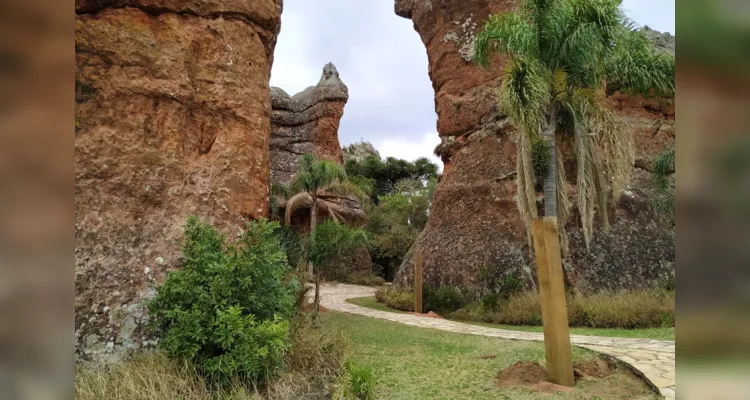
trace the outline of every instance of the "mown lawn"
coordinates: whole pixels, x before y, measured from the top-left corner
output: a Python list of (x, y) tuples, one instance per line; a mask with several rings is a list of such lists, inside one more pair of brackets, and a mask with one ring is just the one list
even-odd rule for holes
[[(675, 327), (669, 327), (632, 329), (598, 328), (574, 327), (569, 329), (571, 334), (630, 338), (641, 338), (659, 340), (675, 340)], [(382, 303), (378, 302), (374, 296), (351, 299), (347, 300), (347, 302), (363, 307), (383, 311), (400, 313), (404, 313), (404, 311), (393, 309)], [(543, 332), (542, 326), (522, 326), (498, 324), (480, 322), (476, 321), (456, 320), (458, 322), (495, 328), (519, 331), (536, 332)]]
[[(372, 367), (376, 383), (376, 398), (381, 399), (508, 399), (518, 400), (539, 399), (614, 399), (659, 399), (645, 383), (620, 367), (608, 378), (596, 379), (586, 378), (578, 383), (574, 391), (570, 393), (542, 393), (523, 388), (497, 387), (494, 379), (501, 370), (521, 360), (535, 361), (544, 365), (544, 348), (542, 343), (504, 340), (495, 338), (459, 334), (409, 326), (376, 319), (335, 312), (327, 312), (322, 315), (322, 326), (341, 329), (352, 342), (351, 358), (359, 364)], [(594, 353), (574, 347), (573, 354), (576, 362), (596, 357)]]

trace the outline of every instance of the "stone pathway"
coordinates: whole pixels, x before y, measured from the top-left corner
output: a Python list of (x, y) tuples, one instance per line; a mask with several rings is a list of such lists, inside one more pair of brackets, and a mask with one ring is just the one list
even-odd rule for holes
[[(571, 335), (571, 342), (575, 345), (598, 352), (617, 359), (632, 366), (648, 383), (657, 388), (666, 399), (675, 399), (675, 345), (674, 341)], [(422, 317), (414, 315), (380, 311), (354, 305), (345, 301), (351, 298), (374, 296), (376, 288), (344, 284), (322, 284), (321, 289), (321, 304), (328, 309), (386, 320), (419, 327), (437, 329), (452, 332), (497, 337), (502, 339), (543, 341), (543, 333), (513, 331), (472, 325), (445, 320)]]

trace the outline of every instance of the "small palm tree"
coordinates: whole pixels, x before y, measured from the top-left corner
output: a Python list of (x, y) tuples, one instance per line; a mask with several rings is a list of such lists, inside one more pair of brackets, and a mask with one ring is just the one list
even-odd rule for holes
[[(310, 207), (310, 233), (314, 234), (318, 220), (318, 211), (323, 210), (333, 221), (342, 221), (347, 213), (344, 207), (332, 201), (341, 197), (354, 196), (360, 198), (364, 196), (361, 190), (355, 185), (348, 181), (346, 173), (342, 166), (330, 160), (318, 159), (308, 153), (300, 157), (298, 173), (286, 188), (277, 186), (273, 189), (284, 194), (288, 199), (285, 210), (285, 219), (286, 225), (290, 225), (292, 216), (297, 209)], [(312, 277), (312, 265), (309, 265), (308, 274)], [(289, 192), (294, 194), (289, 197)]]
[(598, 208), (604, 228), (610, 226), (606, 211), (610, 188), (615, 201), (630, 178), (634, 155), (632, 135), (615, 112), (606, 107), (605, 88), (672, 96), (674, 92), (674, 57), (656, 53), (652, 45), (624, 15), (620, 7), (621, 0), (522, 0), (517, 12), (491, 16), (475, 41), (475, 58), (481, 64), (487, 66), (493, 53), (509, 58), (501, 83), (500, 105), (518, 132), (517, 161), (517, 205), (528, 229), (532, 219), (537, 217), (534, 166), (532, 151), (533, 143), (543, 140), (548, 144), (543, 187), (545, 216), (558, 218), (563, 251), (568, 250), (564, 225), (570, 212), (561, 153), (555, 141), (573, 140), (577, 167), (577, 190), (576, 201), (581, 220), (585, 242), (588, 248), (593, 234), (594, 211)]
[(319, 293), (321, 272), (334, 260), (344, 253), (353, 249), (367, 244), (367, 237), (364, 230), (351, 228), (345, 225), (339, 223), (334, 220), (326, 220), (316, 226), (309, 237), (307, 247), (308, 260), (314, 269), (315, 279), (314, 318), (317, 319), (319, 314), (320, 293)]

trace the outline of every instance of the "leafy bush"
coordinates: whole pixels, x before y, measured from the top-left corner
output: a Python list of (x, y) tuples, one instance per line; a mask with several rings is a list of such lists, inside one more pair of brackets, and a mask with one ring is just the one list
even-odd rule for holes
[[(423, 289), (423, 312), (432, 311), (438, 313), (448, 313), (459, 309), (466, 304), (465, 297), (460, 290), (446, 286), (434, 289), (426, 285)], [(413, 291), (395, 287), (384, 287), (376, 290), (376, 299), (392, 308), (405, 311), (414, 311), (415, 296)]]
[(413, 292), (391, 287), (384, 287), (376, 290), (376, 299), (381, 302), (393, 308), (404, 311), (414, 311), (415, 299)]
[(182, 248), (184, 259), (183, 268), (170, 273), (148, 305), (152, 325), (160, 339), (160, 346), (169, 356), (193, 361), (198, 369), (218, 384), (226, 384), (234, 377), (249, 379), (253, 381), (264, 379), (278, 371), (283, 365), (282, 355), (287, 348), (288, 323), (284, 320), (291, 316), (299, 284), (295, 279), (285, 282), (285, 276), (290, 270), (284, 250), (276, 234), (279, 224), (263, 220), (252, 223), (236, 242), (230, 243), (210, 225), (191, 216), (186, 223)]
[(466, 304), (465, 297), (460, 290), (449, 286), (442, 286), (436, 289), (426, 286), (423, 289), (423, 311), (425, 312), (432, 311), (438, 313), (448, 313), (458, 310)]
[(352, 273), (345, 277), (342, 281), (343, 283), (347, 283), (359, 285), (372, 286), (380, 286), (384, 284), (384, 280), (383, 278), (372, 273)]

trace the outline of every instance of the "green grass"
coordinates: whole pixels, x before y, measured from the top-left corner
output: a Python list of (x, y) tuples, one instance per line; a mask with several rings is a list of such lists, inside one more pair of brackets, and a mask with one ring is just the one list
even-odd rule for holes
[[(360, 365), (371, 366), (376, 381), (375, 394), (377, 399), (507, 399), (520, 400), (543, 399), (605, 399), (614, 400), (659, 398), (642, 381), (618, 368), (615, 373), (604, 379), (585, 379), (579, 382), (572, 393), (542, 393), (520, 388), (496, 387), (494, 378), (502, 370), (520, 360), (536, 361), (544, 365), (544, 348), (542, 343), (536, 342), (513, 341), (481, 336), (467, 335), (409, 326), (376, 319), (334, 312), (322, 314), (321, 321), (324, 326), (341, 329), (350, 339), (353, 347), (351, 358)], [(594, 353), (574, 347), (573, 354), (575, 360), (580, 361), (595, 357)], [(496, 356), (486, 359), (481, 356)]]
[[(675, 327), (630, 329), (574, 327), (569, 330), (571, 334), (611, 337), (636, 338), (641, 338), (659, 340), (675, 340)], [(393, 309), (382, 303), (378, 302), (374, 296), (350, 299), (346, 302), (363, 307), (383, 311), (401, 313), (405, 313), (404, 311)], [(542, 326), (524, 326), (497, 324), (463, 320), (456, 320), (457, 322), (502, 329), (530, 332), (543, 332)]]

